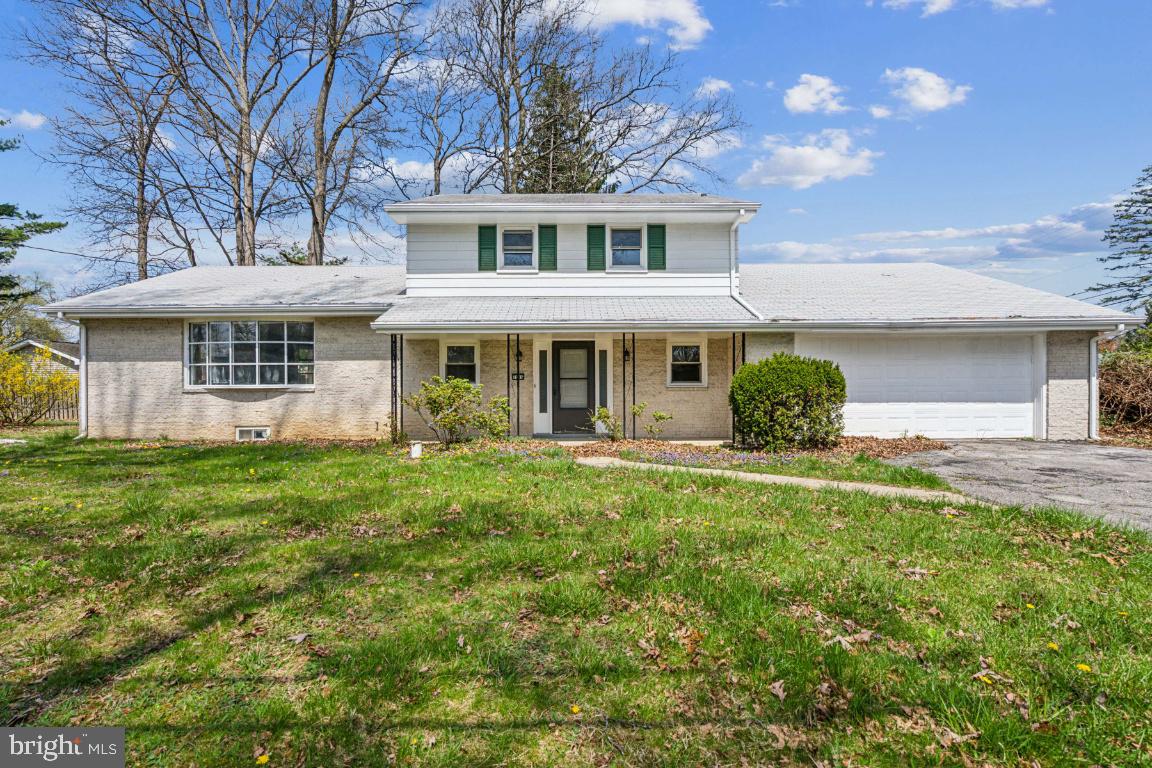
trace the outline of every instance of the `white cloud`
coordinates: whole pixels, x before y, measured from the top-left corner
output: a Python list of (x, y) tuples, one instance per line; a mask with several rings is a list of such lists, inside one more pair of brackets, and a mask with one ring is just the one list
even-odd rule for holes
[(695, 149), (695, 153), (698, 158), (705, 159), (711, 158), (732, 150), (743, 148), (743, 142), (740, 136), (734, 132), (726, 132), (711, 137), (699, 143)]
[(828, 77), (810, 74), (802, 74), (797, 85), (787, 90), (784, 96), (784, 104), (791, 113), (813, 113), (817, 112), (828, 114), (844, 112), (850, 109), (841, 102), (842, 87), (838, 86)]
[(699, 97), (707, 97), (714, 96), (722, 92), (730, 92), (734, 89), (731, 83), (722, 79), (708, 76), (704, 78), (697, 89), (696, 94)]
[(876, 119), (886, 119), (892, 117), (893, 113), (892, 109), (888, 107), (880, 105), (874, 105), (868, 108), (872, 117)]
[(27, 110), (22, 110), (15, 112), (0, 109), (0, 119), (8, 121), (6, 128), (17, 128), (29, 130), (36, 130), (44, 126), (47, 121), (47, 117), (43, 114), (30, 112)]
[[(1039, 279), (1062, 280), (1071, 291), (1095, 282), (1088, 269), (1103, 273), (1095, 258), (1106, 250), (1101, 241), (1104, 229), (1111, 223), (1114, 202), (1080, 205), (1064, 213), (1045, 216), (1032, 221), (974, 227), (944, 227), (931, 229), (867, 232), (823, 242), (784, 241), (749, 244), (741, 247), (751, 261), (775, 261), (799, 263), (868, 263), (929, 261), (1007, 277), (1033, 276), (1022, 282)], [(1053, 288), (1051, 283), (1041, 287)]]
[[(884, 0), (883, 7), (900, 10), (918, 7), (922, 8), (922, 16), (927, 17), (952, 10), (958, 6), (957, 0)], [(1009, 10), (1046, 7), (1050, 0), (987, 0), (988, 4), (996, 10)], [(872, 5), (871, 0), (869, 0), (868, 5)]]
[(803, 208), (790, 208), (787, 212), (792, 215), (807, 215), (808, 211)]
[(663, 30), (671, 39), (671, 48), (679, 50), (695, 48), (712, 29), (712, 25), (704, 15), (696, 0), (588, 0), (587, 8), (596, 26), (612, 26), (618, 24), (632, 24), (643, 28)]
[(905, 67), (897, 70), (887, 69), (883, 76), (883, 80), (892, 86), (891, 93), (893, 97), (900, 100), (910, 112), (931, 112), (945, 109), (963, 103), (973, 88), (969, 85), (958, 85), (937, 74), (919, 67)]
[(798, 145), (788, 145), (778, 136), (765, 137), (764, 146), (771, 152), (765, 157), (755, 159), (750, 168), (736, 180), (743, 186), (788, 186), (794, 189), (805, 189), (825, 181), (845, 179), (854, 176), (867, 176), (873, 173), (875, 160), (883, 154), (863, 148), (854, 149), (852, 136), (845, 130), (829, 129), (808, 136)]

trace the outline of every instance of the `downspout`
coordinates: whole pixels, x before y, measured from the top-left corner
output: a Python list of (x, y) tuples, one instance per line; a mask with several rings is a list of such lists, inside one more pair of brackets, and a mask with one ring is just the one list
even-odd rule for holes
[(730, 295), (736, 302), (750, 313), (757, 321), (764, 321), (763, 316), (740, 296), (736, 283), (737, 269), (737, 229), (745, 215), (745, 209), (740, 209), (739, 215), (734, 221), (730, 228), (729, 244), (730, 258)]
[(79, 328), (79, 342), (80, 352), (78, 406), (78, 433), (75, 439), (80, 440), (88, 437), (87, 381), (87, 337), (86, 328), (83, 322), (68, 319), (64, 317), (63, 313), (57, 313), (57, 320)]
[(1099, 440), (1099, 382), (1098, 378), (1099, 360), (1098, 342), (1116, 336), (1124, 331), (1125, 325), (1121, 324), (1113, 331), (1096, 335), (1090, 341), (1090, 402), (1089, 425), (1089, 440)]

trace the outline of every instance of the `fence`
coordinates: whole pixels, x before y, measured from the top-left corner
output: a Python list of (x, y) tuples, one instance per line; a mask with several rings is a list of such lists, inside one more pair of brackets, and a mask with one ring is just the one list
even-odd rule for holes
[[(78, 392), (67, 399), (54, 405), (37, 423), (52, 422), (75, 422), (79, 420), (79, 403)], [(23, 406), (23, 400), (18, 400), (18, 405), (12, 409), (16, 414), (26, 410)]]

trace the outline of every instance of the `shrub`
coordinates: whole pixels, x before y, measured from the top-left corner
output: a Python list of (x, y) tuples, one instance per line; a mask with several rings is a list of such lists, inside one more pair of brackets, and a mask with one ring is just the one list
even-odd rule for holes
[(612, 442), (623, 440), (624, 436), (624, 426), (622, 421), (618, 416), (614, 415), (610, 409), (604, 406), (600, 406), (590, 412), (591, 421), (595, 424), (599, 424), (604, 429), (606, 438)]
[(421, 383), (420, 391), (403, 399), (404, 404), (413, 409), (444, 445), (453, 444), (475, 435), (497, 439), (505, 437), (509, 424), (510, 408), (507, 396), (491, 398), (486, 408), (483, 403), (482, 387), (463, 379), (452, 377), (446, 379), (436, 376)]
[(1099, 370), (1099, 391), (1101, 416), (1106, 422), (1137, 427), (1152, 427), (1152, 352), (1117, 352), (1104, 355)]
[(845, 380), (838, 366), (830, 361), (802, 357), (785, 353), (776, 353), (773, 357), (741, 367), (733, 377), (729, 395), (738, 439), (745, 444), (770, 450), (825, 447), (835, 444), (843, 430), (843, 408), (846, 397)]
[(0, 351), (0, 425), (26, 426), (35, 423), (54, 411), (74, 403), (78, 392), (78, 380), (74, 376), (59, 370), (51, 370), (51, 352), (40, 348), (32, 358)]

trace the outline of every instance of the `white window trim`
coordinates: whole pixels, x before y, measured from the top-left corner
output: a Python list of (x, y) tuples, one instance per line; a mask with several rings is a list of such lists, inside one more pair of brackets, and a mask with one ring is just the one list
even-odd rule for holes
[(477, 386), (481, 381), (480, 348), (479, 341), (473, 337), (441, 337), (439, 352), (439, 374), (442, 379), (446, 379), (447, 350), (449, 346), (473, 347), (474, 353), (476, 382)]
[[(606, 252), (606, 270), (610, 272), (639, 273), (648, 272), (647, 257), (647, 226), (642, 224), (618, 224), (606, 226), (606, 240), (605, 244)], [(639, 229), (641, 234), (640, 257), (640, 266), (614, 266), (612, 262), (612, 231), (617, 230), (634, 230)]]
[[(195, 393), (236, 390), (245, 391), (281, 391), (314, 392), (318, 371), (318, 358), (317, 349), (319, 345), (316, 336), (316, 321), (314, 317), (267, 317), (231, 316), (221, 317), (201, 317), (186, 319), (183, 324), (182, 345), (182, 369), (183, 391), (187, 393)], [(313, 384), (293, 384), (271, 385), (262, 384), (244, 385), (231, 384), (227, 385), (194, 385), (190, 383), (190, 325), (195, 324), (205, 324), (215, 322), (253, 322), (308, 322), (313, 324)]]
[[(235, 442), (262, 442), (271, 440), (272, 435), (271, 428), (268, 426), (246, 427), (242, 426), (236, 428)], [(252, 437), (247, 440), (243, 440), (240, 436), (241, 431), (255, 431), (258, 430), (264, 430), (268, 433), (265, 437), (261, 438)]]
[[(499, 225), (497, 233), (497, 272), (516, 274), (534, 274), (539, 272), (539, 239), (538, 226), (534, 224), (530, 225), (513, 225)], [(531, 267), (505, 267), (504, 262), (504, 255), (503, 236), (506, 230), (531, 230), (533, 237), (532, 262)]]
[[(708, 340), (706, 336), (679, 336), (677, 337), (668, 337), (666, 345), (666, 386), (670, 388), (708, 388)], [(672, 347), (674, 346), (695, 345), (700, 346), (701, 360), (701, 382), (672, 382)]]

